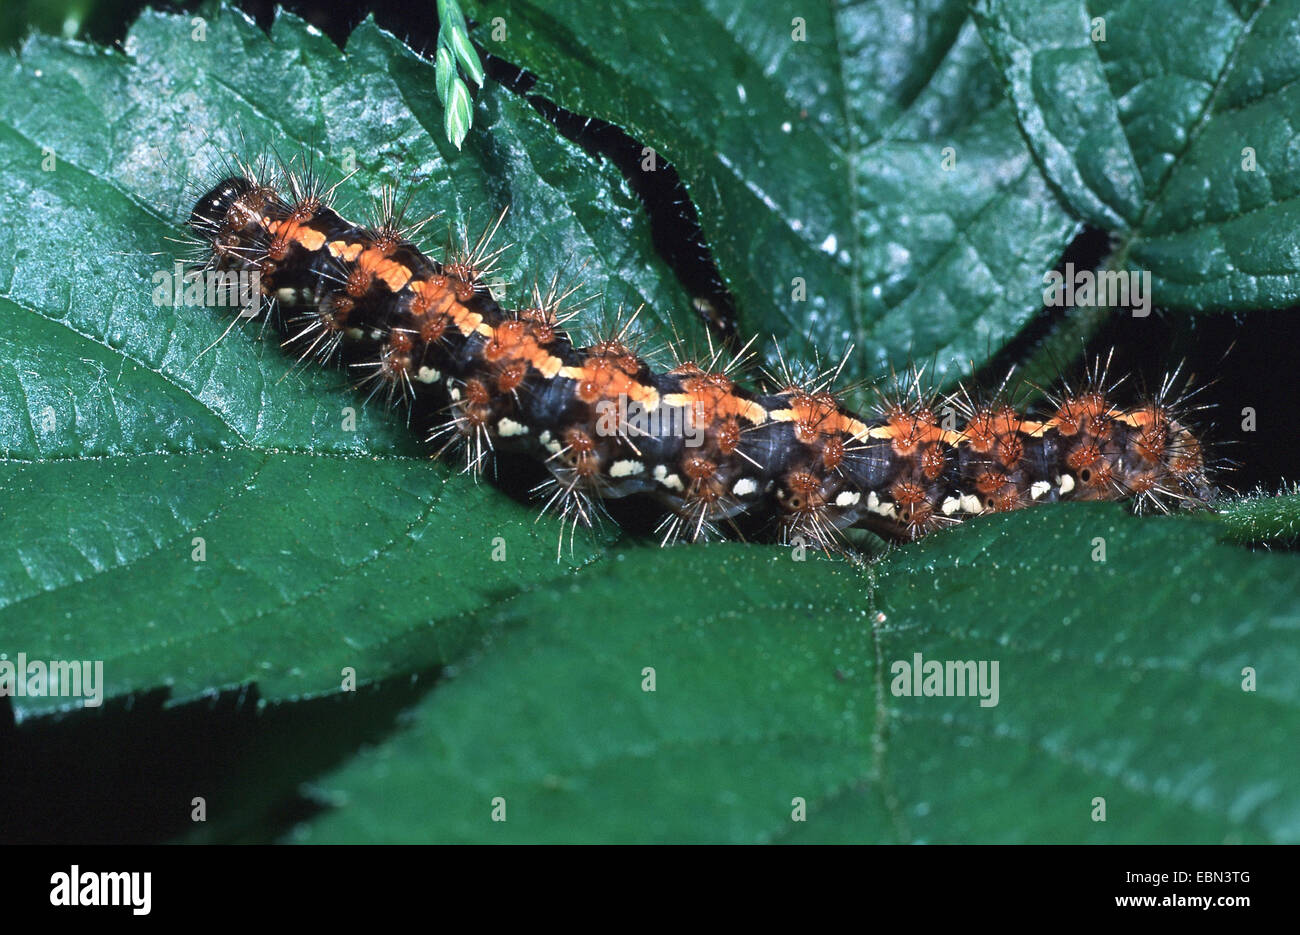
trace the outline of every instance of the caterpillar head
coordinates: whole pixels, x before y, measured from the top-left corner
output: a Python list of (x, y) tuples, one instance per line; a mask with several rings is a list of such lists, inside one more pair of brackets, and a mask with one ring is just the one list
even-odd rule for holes
[(230, 210), (237, 200), (247, 195), (254, 187), (253, 183), (242, 177), (229, 177), (220, 181), (197, 201), (189, 219), (189, 226), (202, 235), (211, 238), (219, 234), (227, 222)]

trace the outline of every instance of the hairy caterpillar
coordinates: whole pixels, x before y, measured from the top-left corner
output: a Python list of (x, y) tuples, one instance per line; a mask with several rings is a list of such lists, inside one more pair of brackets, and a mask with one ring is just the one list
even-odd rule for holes
[(916, 372), (866, 416), (848, 410), (832, 387), (834, 370), (801, 380), (786, 371), (752, 391), (733, 379), (746, 352), (657, 369), (632, 346), (625, 322), (588, 346), (577, 346), (566, 329), (565, 293), (535, 288), (527, 308), (504, 309), (484, 281), (492, 259), (488, 237), (441, 263), (423, 253), (388, 196), (370, 225), (343, 220), (313, 174), (283, 167), (273, 174), (242, 167), (201, 195), (188, 221), (204, 250), (209, 274), (256, 274), (259, 301), (292, 353), (326, 363), (346, 358), (372, 394), (445, 414), (429, 441), (465, 449), (467, 470), (478, 471), (498, 449), (539, 458), (550, 472), (546, 503), (571, 524), (590, 524), (602, 501), (636, 495), (653, 498), (667, 510), (659, 531), (664, 543), (748, 532), (762, 539), (837, 548), (843, 530), (862, 526), (892, 539), (909, 540), (968, 517), (1061, 500), (1136, 500), (1137, 508), (1206, 503), (1214, 497), (1201, 444), (1173, 392), (1176, 376), (1139, 404), (1119, 407), (1100, 361), (1078, 388), (1066, 387), (1040, 416), (1019, 412), (1003, 389), (984, 398), (964, 389), (939, 399), (922, 392)]

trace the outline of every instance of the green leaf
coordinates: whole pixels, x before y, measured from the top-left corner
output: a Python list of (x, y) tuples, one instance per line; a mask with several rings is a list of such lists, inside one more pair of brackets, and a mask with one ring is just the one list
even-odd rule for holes
[[(1201, 841), (1295, 841), (1300, 839), (1300, 789), (1294, 781), (1293, 737), (1300, 724), (1300, 578), (1296, 555), (1257, 555), (1216, 543), (1214, 522), (1182, 518), (1139, 520), (1113, 505), (1067, 504), (974, 521), (958, 535), (931, 537), (862, 571), (835, 561), (795, 562), (785, 550), (723, 546), (628, 554), (566, 586), (519, 595), (505, 604), (495, 622), (515, 628), (489, 654), (439, 687), (415, 709), (411, 727), (320, 782), (320, 795), (338, 808), (297, 830), (306, 841)], [(925, 659), (998, 662), (998, 704), (984, 707), (978, 697), (907, 697), (895, 694), (896, 664), (918, 653)], [(807, 821), (791, 821), (796, 796), (806, 801)], [(496, 796), (505, 800), (505, 823), (491, 820)], [(1244, 668), (1256, 670), (1257, 689), (1243, 691)], [(1097, 796), (1106, 801), (1106, 822), (1092, 820)], [(643, 691), (648, 667), (654, 669), (655, 691)]]
[(1268, 542), (1293, 546), (1300, 542), (1300, 491), (1293, 485), (1290, 490), (1275, 496), (1261, 494), (1244, 498), (1224, 504), (1217, 514), (1225, 526), (1225, 538), (1243, 544)]
[[(1043, 279), (1077, 229), (1033, 162), (964, 0), (888, 0), (867, 4), (796, 7), (776, 1), (697, 0), (667, 4), (637, 0), (598, 14), (583, 0), (512, 1), (483, 8), (477, 18), (503, 17), (506, 39), (495, 43), (484, 29), (475, 35), (485, 46), (539, 76), (533, 91), (575, 112), (613, 122), (676, 167), (700, 212), (703, 229), (740, 307), (743, 331), (778, 337), (789, 353), (810, 358), (815, 348), (857, 346), (844, 371), (847, 377), (878, 377), (909, 360), (931, 361), (939, 383), (968, 372), (1019, 330), (1041, 308)], [(794, 299), (802, 280), (807, 300)]]
[(1300, 225), (1300, 160), (1292, 134), (1300, 108), (1300, 2), (1293, 0), (1186, 0), (1176, 5), (1137, 0), (1103, 3), (1080, 0), (980, 0), (977, 7), (981, 31), (1006, 77), (1020, 122), (1040, 162), (1073, 211), (1090, 223), (1116, 232), (1119, 243), (1111, 267), (1150, 271), (1157, 304), (1189, 310), (1281, 308), (1300, 302), (1300, 257), (1293, 234)]
[[(501, 597), (559, 578), (603, 553), (599, 539), (588, 538), (557, 565), (555, 522), (535, 523), (536, 510), (435, 463), (395, 412), (364, 407), (341, 373), (295, 367), (250, 324), (222, 339), (230, 322), (207, 310), (154, 304), (156, 280), (189, 252), (182, 224), (198, 194), (239, 158), (271, 145), (287, 159), (302, 148), (328, 176), (341, 177), (353, 159), (358, 171), (338, 192), (354, 217), (386, 183), (413, 190), (412, 215), (443, 210), (447, 224), (478, 231), (509, 203), (502, 237), (528, 246), (508, 253), (503, 276), (522, 292), (534, 276), (574, 275), (578, 261), (612, 302), (646, 303), (651, 324), (681, 309), (680, 332), (695, 328), (684, 296), (653, 252), (642, 210), (618, 174), (564, 141), (525, 102), (492, 87), (477, 102), (485, 133), (458, 155), (440, 145), (442, 119), (431, 67), (369, 22), (353, 33), (345, 53), (293, 16), (280, 15), (269, 37), (241, 14), (219, 7), (198, 30), (187, 17), (144, 13), (118, 52), (35, 36), (0, 66), (0, 314), (0, 652), (36, 659), (102, 659), (109, 696), (169, 686), (176, 700), (256, 680), (267, 699), (336, 690), (348, 666), (365, 682), (450, 661), (480, 637), (463, 616)], [(19, 718), (75, 701), (21, 696), (13, 700)], [(490, 560), (499, 538), (509, 561)]]

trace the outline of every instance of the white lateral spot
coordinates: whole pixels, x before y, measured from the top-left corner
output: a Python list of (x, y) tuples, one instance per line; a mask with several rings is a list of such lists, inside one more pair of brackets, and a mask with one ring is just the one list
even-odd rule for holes
[(437, 369), (421, 366), (417, 373), (417, 379), (421, 382), (427, 384), (433, 384), (441, 378), (441, 374)]
[(539, 437), (540, 444), (546, 445), (553, 439), (550, 430), (543, 430)]
[(941, 512), (946, 516), (950, 516), (960, 508), (960, 501), (958, 497), (950, 496), (941, 503)]
[(733, 494), (739, 497), (745, 497), (751, 495), (757, 491), (758, 487), (757, 483), (751, 478), (742, 478), (735, 483), (732, 490)]
[(1075, 481), (1072, 475), (1066, 474), (1056, 478), (1059, 485), (1059, 493), (1063, 496), (1071, 492), (1075, 487)]
[(452, 385), (449, 389), (450, 398), (454, 401), (457, 401), (462, 397), (459, 389), (453, 386)]
[(507, 417), (502, 417), (497, 424), (497, 430), (499, 435), (503, 437), (511, 437), (528, 433), (529, 427)]
[(545, 448), (553, 454), (557, 454), (563, 450), (563, 446), (556, 440), (552, 439), (543, 443)]
[(1051, 485), (1046, 481), (1037, 481), (1032, 484), (1030, 488), (1030, 493), (1031, 499), (1036, 500), (1042, 496), (1046, 495), (1051, 489)]
[(676, 474), (667, 474), (665, 469), (663, 476), (660, 476), (658, 467), (655, 473), (656, 480), (662, 485), (669, 489), (677, 491), (681, 491), (685, 488), (680, 477)]
[(977, 495), (969, 494), (960, 494), (960, 503), (961, 509), (965, 512), (975, 514), (983, 511), (983, 505), (980, 499)]
[(636, 460), (620, 460), (614, 462), (609, 469), (609, 475), (614, 478), (619, 478), (644, 473), (645, 469), (644, 463)]
[(868, 510), (879, 515), (892, 518), (896, 516), (896, 506), (891, 502), (881, 502), (877, 494), (874, 491), (869, 494), (868, 501)]
[(861, 498), (860, 492), (847, 490), (839, 493), (835, 500), (835, 505), (842, 508), (850, 507), (858, 503)]
[(347, 328), (344, 332), (345, 339), (351, 341), (359, 341), (364, 337), (364, 333), (362, 329), (354, 327), (350, 328)]

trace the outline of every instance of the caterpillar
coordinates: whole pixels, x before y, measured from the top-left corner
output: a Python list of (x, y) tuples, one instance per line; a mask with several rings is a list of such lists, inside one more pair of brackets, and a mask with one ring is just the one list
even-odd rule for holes
[(927, 393), (916, 367), (866, 415), (850, 411), (833, 385), (839, 369), (799, 376), (784, 365), (751, 389), (737, 382), (749, 345), (723, 363), (721, 351), (659, 369), (642, 354), (625, 319), (585, 346), (570, 333), (569, 291), (534, 286), (527, 307), (505, 308), (485, 281), (495, 258), (490, 235), (439, 262), (414, 242), (421, 224), (405, 225), (402, 210), (387, 193), (369, 224), (341, 218), (315, 173), (283, 165), (272, 171), (241, 164), (200, 196), (189, 218), (206, 270), (219, 276), (256, 276), (258, 312), (273, 321), (287, 351), (325, 364), (347, 361), (371, 395), (438, 414), (428, 441), (442, 451), (462, 446), (468, 471), (480, 472), (497, 451), (519, 452), (544, 463), (550, 478), (538, 491), (567, 526), (590, 525), (606, 500), (637, 496), (656, 501), (665, 513), (657, 532), (663, 544), (738, 536), (840, 551), (846, 530), (863, 527), (891, 540), (911, 540), (974, 516), (1067, 500), (1133, 500), (1138, 509), (1206, 505), (1215, 498), (1200, 437), (1189, 424), (1186, 398), (1176, 398), (1177, 372), (1135, 405), (1118, 406), (1104, 360), (1095, 362), (1080, 385), (1049, 395), (1041, 413), (1021, 412), (1005, 387), (984, 395), (962, 388), (943, 397)]

